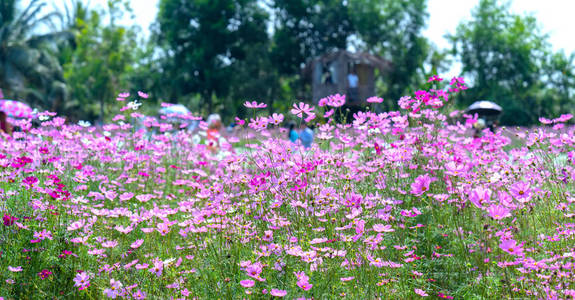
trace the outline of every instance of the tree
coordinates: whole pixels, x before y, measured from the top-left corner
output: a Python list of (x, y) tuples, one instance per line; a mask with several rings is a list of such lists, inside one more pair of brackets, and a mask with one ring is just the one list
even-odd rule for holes
[[(102, 11), (89, 10), (79, 2), (73, 2), (73, 9), (68, 10), (68, 19), (65, 23), (69, 31), (74, 33), (74, 45), (65, 45), (61, 50), (61, 60), (64, 69), (66, 82), (69, 86), (71, 94), (71, 100), (66, 104), (65, 109), (73, 119), (95, 120), (104, 118), (106, 102), (115, 102), (116, 94), (122, 91), (130, 90), (130, 75), (135, 62), (134, 51), (137, 47), (135, 29), (117, 25), (116, 21), (124, 11), (130, 12), (128, 4), (119, 0), (108, 1), (108, 6), (106, 10)], [(105, 22), (104, 17), (110, 17), (109, 23)]]
[(269, 16), (258, 4), (257, 0), (218, 0), (214, 1), (202, 0), (161, 0), (158, 18), (158, 30), (156, 34), (158, 43), (163, 47), (164, 64), (163, 69), (168, 76), (167, 87), (170, 92), (168, 95), (170, 99), (176, 100), (196, 94), (200, 94), (202, 99), (202, 107), (211, 112), (214, 107), (214, 99), (223, 99), (229, 95), (236, 70), (235, 66), (245, 60), (248, 55), (249, 46), (266, 42), (268, 38), (266, 31), (266, 22)]
[(45, 34), (35, 34), (37, 28), (42, 24), (49, 25), (49, 22), (58, 14), (54, 12), (39, 17), (45, 4), (36, 0), (32, 0), (28, 6), (21, 11), (18, 10), (18, 0), (0, 0), (0, 86), (7, 96), (28, 100), (31, 105), (58, 111), (67, 98), (68, 92), (63, 76), (63, 70), (54, 55), (54, 45), (59, 41), (71, 38), (68, 32), (62, 31), (55, 31)]
[(555, 116), (564, 113), (575, 113), (575, 101), (573, 100), (575, 95), (575, 53), (571, 53), (568, 57), (563, 51), (548, 56), (543, 67), (543, 77), (546, 83), (546, 93), (545, 98), (552, 104), (547, 115), (553, 115)]
[(317, 1), (307, 0), (275, 0), (271, 6), (275, 13), (276, 19), (275, 24), (274, 43), (272, 53), (274, 63), (282, 74), (292, 74), (299, 73), (302, 64), (311, 58), (336, 49), (346, 49), (348, 45), (348, 38), (355, 33), (355, 30), (348, 5), (343, 1), (337, 0), (321, 0)]
[(555, 105), (552, 100), (557, 97), (568, 100), (569, 90), (573, 88), (572, 82), (566, 82), (559, 79), (557, 72), (573, 72), (573, 61), (563, 56), (553, 55), (546, 35), (542, 33), (534, 16), (520, 16), (509, 13), (509, 3), (500, 4), (495, 0), (482, 0), (473, 12), (473, 19), (458, 26), (455, 34), (450, 37), (453, 47), (453, 53), (461, 59), (463, 67), (463, 75), (471, 80), (472, 86), (459, 99), (465, 106), (479, 99), (491, 99), (502, 104), (504, 111), (502, 123), (524, 125), (537, 122), (538, 117), (557, 113), (559, 108), (566, 104)]
[(392, 70), (384, 80), (384, 95), (391, 100), (387, 102), (388, 108), (396, 108), (397, 100), (417, 86), (421, 85), (425, 80), (424, 65), (426, 61), (436, 68), (440, 65), (436, 60), (442, 55), (438, 51), (433, 52), (431, 46), (428, 41), (422, 34), (429, 16), (427, 12), (427, 0), (356, 0), (350, 2), (353, 19), (359, 35), (364, 42), (366, 50), (373, 51), (392, 63)]
[(301, 66), (315, 56), (337, 49), (353, 48), (378, 54), (393, 63), (393, 69), (385, 76), (382, 93), (393, 103), (414, 85), (422, 82), (424, 61), (429, 58), (430, 46), (422, 34), (427, 17), (425, 0), (351, 0), (347, 1), (333, 0), (275, 0), (272, 5), (276, 15), (273, 52), (273, 62), (279, 69), (281, 73), (294, 75), (300, 72)]

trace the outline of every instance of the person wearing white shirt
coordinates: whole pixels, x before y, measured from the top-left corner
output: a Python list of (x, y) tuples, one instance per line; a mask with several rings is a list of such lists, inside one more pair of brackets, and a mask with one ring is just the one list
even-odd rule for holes
[(356, 76), (355, 71), (353, 68), (350, 73), (349, 73), (347, 77), (348, 81), (348, 99), (353, 102), (357, 101), (359, 100), (358, 83), (359, 79), (357, 75)]

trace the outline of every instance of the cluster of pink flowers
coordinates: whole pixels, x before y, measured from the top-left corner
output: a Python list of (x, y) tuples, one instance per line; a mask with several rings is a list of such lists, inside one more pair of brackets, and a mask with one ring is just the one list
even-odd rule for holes
[[(291, 106), (291, 113), (266, 115), (264, 103), (246, 102), (244, 106), (254, 111), (253, 117), (235, 119), (238, 131), (221, 143), (221, 152), (213, 153), (203, 137), (207, 125), (200, 122), (199, 133), (176, 130), (165, 121), (144, 121), (143, 128), (134, 128), (137, 120), (146, 119), (127, 110), (100, 128), (70, 124), (52, 114), (43, 113), (39, 128), (33, 128), (30, 121), (18, 121), (25, 132), (16, 132), (14, 139), (0, 140), (0, 213), (2, 217), (0, 244), (0, 296), (8, 298), (34, 298), (49, 290), (49, 297), (124, 298), (276, 298), (305, 299), (327, 297), (370, 298), (398, 298), (433, 297), (447, 299), (495, 295), (505, 298), (568, 298), (575, 295), (575, 252), (571, 243), (575, 232), (575, 132), (570, 115), (541, 120), (545, 126), (533, 129), (505, 129), (476, 138), (471, 137), (473, 117), (452, 118), (441, 113), (442, 106), (454, 93), (466, 88), (462, 78), (453, 78), (445, 91), (438, 88), (443, 80), (436, 76), (429, 79), (433, 89), (421, 90), (399, 100), (402, 111), (379, 113), (371, 111), (354, 113), (352, 122), (340, 125), (332, 117), (345, 103), (345, 95), (335, 95), (321, 99), (317, 106), (301, 102)], [(309, 150), (285, 140), (285, 132), (276, 129), (289, 119), (317, 124), (316, 144)], [(131, 96), (126, 92), (117, 96), (121, 104)], [(375, 96), (366, 100), (375, 105), (384, 99)], [(139, 92), (137, 97), (144, 99), (149, 95)], [(506, 282), (493, 285), (500, 278)]]

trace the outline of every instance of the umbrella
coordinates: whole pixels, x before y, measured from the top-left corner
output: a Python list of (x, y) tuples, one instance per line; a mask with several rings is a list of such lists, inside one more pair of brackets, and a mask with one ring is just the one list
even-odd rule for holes
[(472, 114), (476, 113), (480, 115), (496, 115), (500, 114), (502, 111), (502, 107), (493, 102), (485, 100), (480, 100), (482, 101), (477, 101), (468, 107), (467, 112), (468, 113)]
[(177, 105), (166, 106), (168, 107), (163, 107), (159, 110), (160, 114), (167, 115), (172, 115), (176, 116), (176, 115), (180, 116), (189, 115), (190, 113), (189, 109), (183, 105), (179, 104), (175, 104)]
[(0, 110), (8, 115), (8, 116), (16, 118), (32, 118), (34, 114), (32, 108), (26, 104), (22, 102), (13, 100), (9, 100), (3, 99), (5, 100), (0, 100)]

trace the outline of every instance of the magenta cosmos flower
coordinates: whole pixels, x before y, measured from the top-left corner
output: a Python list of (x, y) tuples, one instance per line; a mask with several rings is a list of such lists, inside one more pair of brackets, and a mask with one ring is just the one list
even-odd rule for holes
[(19, 218), (13, 216), (9, 214), (5, 214), (3, 217), (3, 222), (4, 226), (10, 226), (14, 224), (14, 222), (18, 220)]

